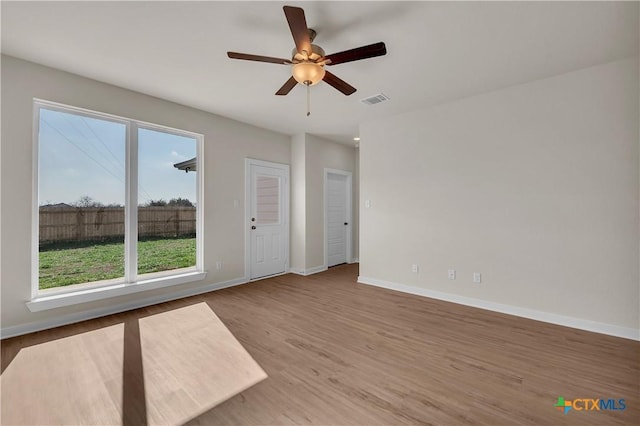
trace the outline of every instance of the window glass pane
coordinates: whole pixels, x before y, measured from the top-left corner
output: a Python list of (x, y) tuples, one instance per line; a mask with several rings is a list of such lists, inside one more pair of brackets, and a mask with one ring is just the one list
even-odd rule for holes
[(124, 226), (126, 125), (75, 114), (41, 108), (39, 116), (38, 154), (39, 162), (38, 178), (39, 228), (39, 286), (41, 290), (83, 283), (122, 278), (124, 274)]
[(256, 176), (256, 220), (257, 224), (264, 225), (275, 224), (279, 223), (279, 177), (263, 176)]
[(187, 268), (196, 267), (196, 163), (195, 159), (197, 142), (195, 138), (176, 135), (148, 129), (140, 129), (138, 135), (138, 201), (138, 274), (145, 274)]

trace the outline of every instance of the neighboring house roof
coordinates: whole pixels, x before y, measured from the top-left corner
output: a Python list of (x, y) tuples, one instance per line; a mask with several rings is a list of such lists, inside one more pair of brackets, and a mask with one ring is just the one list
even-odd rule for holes
[(180, 170), (183, 170), (188, 173), (190, 171), (196, 171), (196, 159), (195, 157), (191, 159), (181, 162), (174, 164), (174, 167)]
[(40, 208), (71, 208), (75, 207), (65, 203), (58, 203), (56, 204), (49, 204), (40, 206)]

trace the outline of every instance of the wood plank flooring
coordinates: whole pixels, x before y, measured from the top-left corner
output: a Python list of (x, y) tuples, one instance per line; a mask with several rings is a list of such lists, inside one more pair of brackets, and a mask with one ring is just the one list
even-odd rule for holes
[[(204, 302), (209, 306), (267, 374), (268, 378), (188, 422), (194, 425), (278, 425), (301, 424), (335, 425), (414, 424), (485, 424), (489, 425), (538, 424), (575, 425), (640, 424), (640, 343), (391, 291), (356, 283), (357, 265), (345, 265), (308, 277), (287, 275), (61, 328), (2, 341), (2, 367), (4, 371), (21, 348), (71, 335), (118, 324), (137, 315), (146, 316)], [(560, 395), (568, 400), (583, 398), (626, 399), (625, 411), (570, 411), (565, 415), (553, 406)], [(12, 390), (3, 388), (2, 395)]]
[[(21, 348), (3, 369), (2, 382), (1, 420), (3, 425), (21, 424), (36, 425), (109, 425), (114, 424), (137, 425), (145, 424), (164, 425), (180, 425), (266, 378), (266, 374), (239, 343), (205, 302), (154, 313), (141, 311), (112, 317), (117, 323), (88, 330), (79, 325), (79, 331), (62, 338), (47, 339)], [(36, 334), (26, 340), (39, 339)], [(38, 333), (43, 337), (51, 333)]]

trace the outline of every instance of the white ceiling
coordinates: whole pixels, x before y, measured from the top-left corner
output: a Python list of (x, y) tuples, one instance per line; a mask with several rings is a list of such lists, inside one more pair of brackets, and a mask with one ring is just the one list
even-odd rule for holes
[[(324, 2), (13, 2), (1, 1), (3, 53), (8, 54), (287, 134), (306, 132), (351, 144), (361, 122), (433, 105), (638, 54), (639, 48), (638, 22), (639, 3), (587, 2)], [(308, 26), (319, 32), (315, 42), (331, 53), (380, 41), (387, 43), (387, 56), (333, 66), (329, 69), (359, 90), (348, 98), (323, 82), (312, 88), (312, 116), (305, 117), (305, 90), (299, 85), (286, 98), (273, 95), (291, 74), (288, 66), (227, 59), (227, 50), (289, 58), (294, 45), (282, 9), (285, 4), (304, 7)], [(358, 100), (382, 92), (392, 100), (371, 107)]]

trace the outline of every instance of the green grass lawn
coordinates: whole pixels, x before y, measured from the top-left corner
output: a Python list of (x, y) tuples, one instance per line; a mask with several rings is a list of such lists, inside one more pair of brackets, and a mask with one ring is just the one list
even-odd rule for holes
[[(39, 289), (45, 289), (82, 283), (118, 278), (124, 276), (124, 242), (118, 241), (96, 242), (62, 243), (55, 246), (48, 246), (40, 249), (39, 258)], [(196, 250), (196, 240), (192, 237), (184, 238), (148, 239), (138, 242), (138, 273), (142, 274), (187, 267), (195, 266)]]

